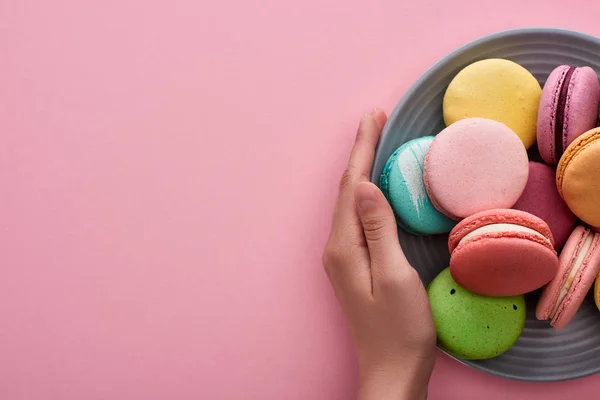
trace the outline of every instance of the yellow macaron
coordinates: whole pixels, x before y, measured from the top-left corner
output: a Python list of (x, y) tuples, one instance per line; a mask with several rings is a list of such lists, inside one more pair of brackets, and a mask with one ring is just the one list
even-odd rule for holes
[(502, 59), (486, 59), (469, 65), (459, 72), (449, 85), (443, 98), (443, 112), (444, 120), (447, 126), (455, 122), (466, 118), (477, 117), (495, 120), (503, 123), (513, 130), (520, 138), (528, 150), (535, 142), (538, 110), (542, 89), (534, 76), (522, 66), (511, 61)]
[(594, 288), (594, 299), (597, 307), (600, 311), (600, 274), (599, 274), (595, 281)]

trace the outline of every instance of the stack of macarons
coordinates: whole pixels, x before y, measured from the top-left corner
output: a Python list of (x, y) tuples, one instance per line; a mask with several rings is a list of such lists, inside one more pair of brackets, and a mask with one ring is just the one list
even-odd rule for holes
[[(514, 344), (523, 330), (525, 318), (524, 294), (543, 288), (536, 312), (537, 319), (548, 320), (555, 329), (562, 329), (570, 322), (596, 280), (595, 299), (600, 310), (600, 236), (597, 229), (600, 225), (600, 128), (596, 128), (599, 113), (600, 85), (595, 71), (588, 67), (559, 66), (550, 75), (542, 88), (534, 76), (523, 67), (509, 60), (486, 59), (467, 66), (450, 82), (443, 99), (443, 117), (447, 127), (435, 136), (421, 137), (405, 143), (390, 156), (380, 177), (380, 187), (393, 208), (399, 227), (414, 235), (449, 234), (450, 266), (439, 274), (429, 286), (428, 291), (440, 345), (452, 354), (467, 359), (485, 359), (502, 354)], [(541, 158), (544, 162), (532, 161)]]

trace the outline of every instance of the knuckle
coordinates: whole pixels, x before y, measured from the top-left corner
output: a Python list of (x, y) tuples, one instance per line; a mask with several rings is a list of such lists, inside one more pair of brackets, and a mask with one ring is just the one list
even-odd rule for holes
[(393, 293), (399, 291), (400, 281), (397, 274), (391, 273), (388, 272), (379, 277), (380, 286), (382, 291), (388, 293)]
[(414, 268), (407, 266), (398, 266), (396, 274), (396, 280), (398, 285), (407, 288), (411, 288), (418, 287), (421, 283), (420, 277)]
[(406, 294), (411, 292), (416, 295), (414, 288), (418, 287), (421, 283), (418, 273), (411, 266), (398, 265), (388, 266), (380, 266), (372, 269), (379, 271), (382, 271), (378, 277), (378, 281), (380, 282), (380, 286), (384, 292), (391, 293), (402, 291)]
[(364, 146), (368, 145), (367, 133), (365, 129), (364, 124), (361, 124), (356, 135), (355, 140), (354, 146), (357, 147)]
[(322, 261), (325, 271), (329, 273), (335, 266), (343, 262), (343, 254), (336, 245), (328, 244), (325, 249), (322, 256)]
[(354, 179), (354, 167), (350, 165), (349, 165), (342, 175), (339, 186), (340, 190), (344, 190), (351, 187), (353, 183)]
[(325, 251), (322, 256), (322, 264), (325, 271), (329, 276), (329, 273), (331, 269), (331, 254), (326, 251)]
[(379, 241), (383, 239), (387, 236), (387, 218), (380, 216), (371, 216), (363, 221), (363, 227), (365, 235), (368, 241)]

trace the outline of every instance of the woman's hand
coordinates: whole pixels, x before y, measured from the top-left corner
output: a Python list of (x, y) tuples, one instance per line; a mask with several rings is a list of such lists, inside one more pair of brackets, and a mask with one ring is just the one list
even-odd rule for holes
[(418, 274), (407, 261), (399, 244), (395, 219), (391, 208), (379, 188), (368, 181), (376, 145), (386, 120), (384, 112), (376, 109), (362, 118), (347, 168), (342, 178), (330, 236), (323, 255), (323, 264), (351, 328), (357, 352), (360, 372), (359, 400), (416, 399), (426, 399), (427, 387), (434, 363), (436, 334), (427, 296)]

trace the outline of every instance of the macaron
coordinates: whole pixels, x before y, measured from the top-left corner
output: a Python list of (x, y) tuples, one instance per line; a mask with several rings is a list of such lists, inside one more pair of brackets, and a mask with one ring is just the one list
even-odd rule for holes
[(443, 112), (444, 120), (447, 126), (464, 118), (477, 117), (492, 119), (504, 123), (518, 135), (525, 147), (529, 149), (536, 141), (536, 128), (538, 113), (538, 108), (542, 91), (539, 83), (533, 75), (520, 65), (506, 59), (485, 59), (469, 65), (459, 72), (450, 83), (443, 98)]
[(499, 209), (481, 212), (463, 220), (452, 230), (449, 237), (450, 267), (453, 278), (462, 286), (475, 293), (490, 296), (510, 296), (522, 294), (538, 289), (554, 278), (558, 269), (558, 259), (550, 229), (544, 221), (534, 215), (518, 210)]
[(574, 140), (565, 151), (557, 167), (556, 182), (559, 193), (573, 213), (585, 223), (594, 227), (600, 227), (600, 128), (595, 128), (588, 131)]
[(420, 235), (431, 235), (447, 233), (455, 226), (456, 222), (447, 217), (436, 209), (431, 202), (427, 193), (423, 179), (423, 165), (426, 154), (434, 138), (431, 136), (417, 138), (405, 143), (392, 154), (385, 165), (380, 178), (380, 186), (383, 193), (388, 200), (394, 212), (398, 225), (409, 233)]
[(557, 329), (563, 329), (573, 318), (593, 284), (600, 270), (600, 234), (586, 227), (578, 226), (569, 238), (560, 256), (560, 267), (555, 277), (544, 289), (536, 307), (536, 316), (538, 320), (550, 320), (550, 324)]
[(526, 310), (524, 296), (502, 297), (492, 297), (482, 296), (469, 292), (454, 281), (447, 267), (432, 281), (427, 290), (437, 334), (438, 343), (441, 348), (457, 357), (468, 360), (487, 359), (495, 357), (509, 350), (515, 343), (523, 331), (526, 317)]
[(442, 130), (434, 139), (425, 158), (424, 167), (424, 180), (427, 192), (433, 205), (442, 213), (455, 220), (460, 220), (483, 210), (513, 207), (522, 194), (527, 183), (529, 169), (527, 153), (517, 135), (503, 123), (483, 118), (467, 118), (459, 121)]
[(594, 298), (596, 306), (600, 311), (600, 272), (599, 274), (596, 278), (594, 286)]
[(562, 248), (575, 226), (576, 222), (576, 218), (559, 194), (555, 182), (556, 170), (552, 167), (541, 163), (530, 161), (528, 182), (522, 195), (513, 208), (522, 211), (528, 212), (540, 218), (546, 222), (550, 228), (555, 242), (555, 248), (558, 250)]
[(597, 122), (600, 97), (600, 87), (597, 75), (591, 67), (576, 67), (561, 65), (552, 71), (544, 86), (540, 101), (537, 124), (537, 141), (540, 154), (545, 162), (551, 165), (556, 165), (565, 150), (573, 140), (585, 132), (595, 127)]

